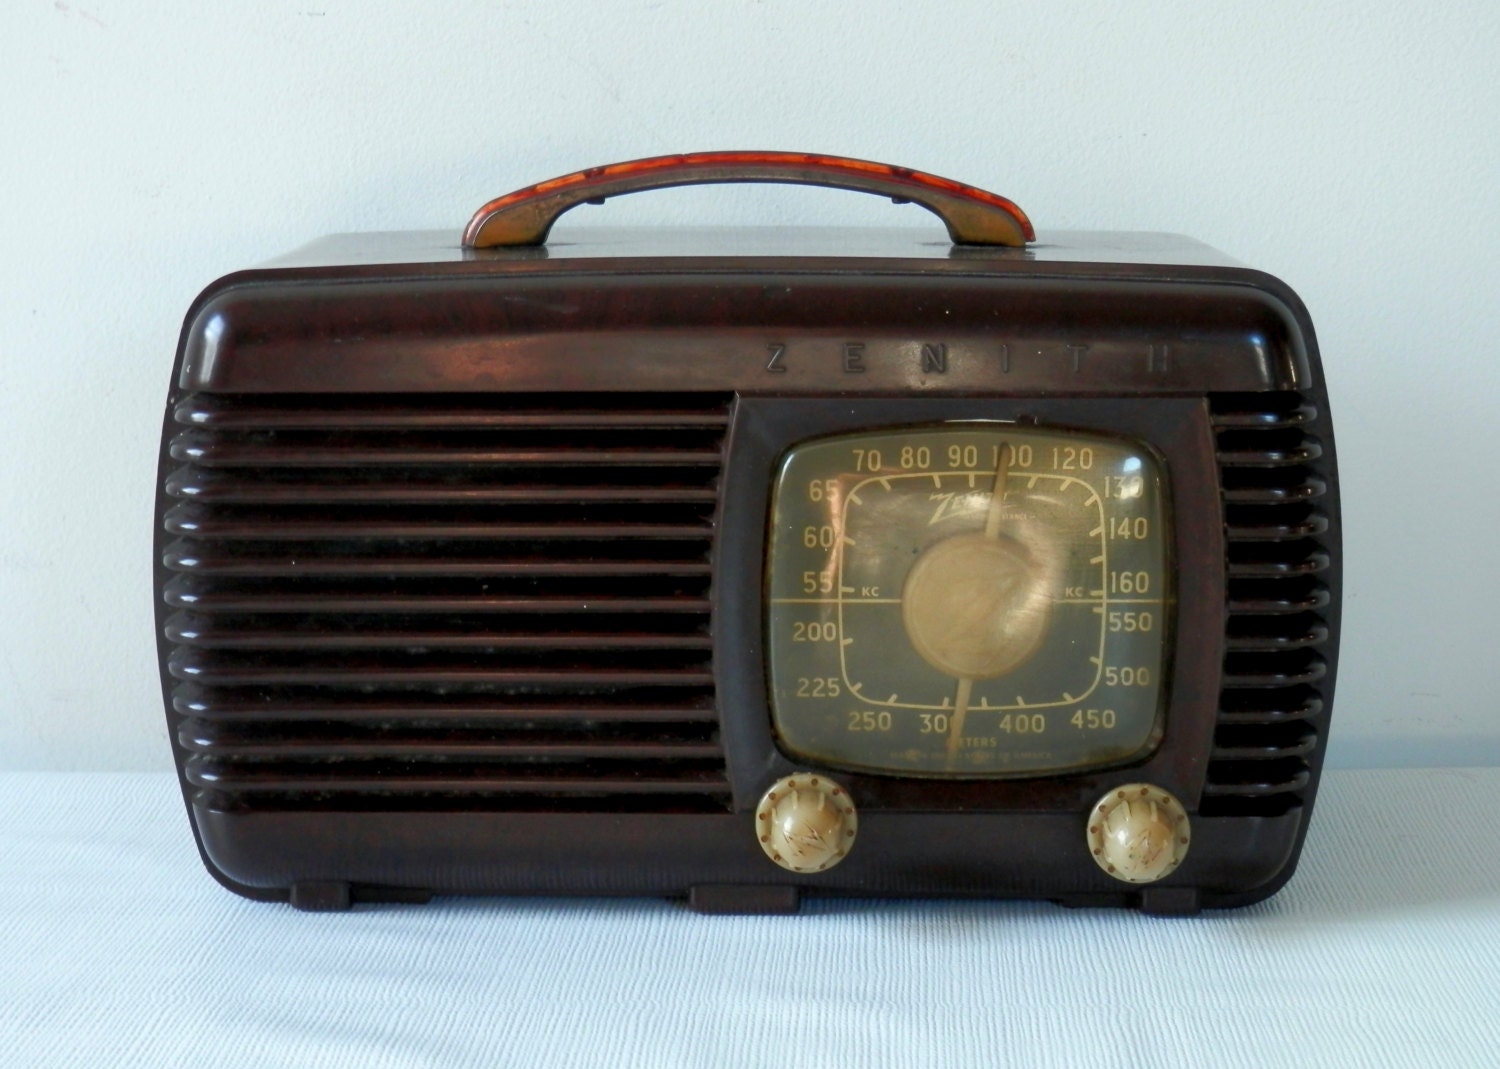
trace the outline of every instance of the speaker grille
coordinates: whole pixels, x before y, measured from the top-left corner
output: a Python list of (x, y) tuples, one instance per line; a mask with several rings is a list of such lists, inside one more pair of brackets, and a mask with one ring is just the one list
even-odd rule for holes
[(1319, 747), (1326, 697), (1322, 684), (1328, 669), (1323, 654), (1331, 632), (1323, 614), (1332, 601), (1328, 578), (1334, 556), (1326, 539), (1330, 519), (1321, 505), (1330, 487), (1318, 436), (1319, 410), (1300, 393), (1220, 394), (1209, 398), (1217, 445), (1226, 529), (1227, 625), (1223, 683), (1218, 720), (1201, 810), (1207, 815), (1275, 815), (1301, 802), (1312, 775), (1308, 757)]
[(168, 660), (178, 739), (188, 780), (216, 807), (366, 808), (723, 809), (729, 794), (715, 711), (709, 585), (718, 484), (731, 398), (728, 394), (558, 394), (398, 399), (329, 395), (263, 397), (198, 394), (177, 404), (164, 518)]

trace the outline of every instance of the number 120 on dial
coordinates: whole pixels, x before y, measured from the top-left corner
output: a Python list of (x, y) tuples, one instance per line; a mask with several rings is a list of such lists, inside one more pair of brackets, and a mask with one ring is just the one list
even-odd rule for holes
[(767, 644), (774, 727), (783, 750), (830, 765), (893, 774), (966, 777), (1030, 776), (1120, 763), (1145, 753), (1159, 737), (1170, 599), (1165, 477), (1156, 455), (1139, 443), (1102, 435), (1000, 423), (953, 423), (814, 440), (791, 449), (780, 465), (773, 492), (767, 571)]

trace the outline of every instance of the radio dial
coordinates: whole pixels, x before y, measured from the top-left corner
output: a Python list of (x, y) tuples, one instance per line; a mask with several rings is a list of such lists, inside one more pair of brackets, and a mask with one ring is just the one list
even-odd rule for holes
[(773, 506), (767, 625), (773, 716), (781, 743), (793, 756), (876, 773), (955, 777), (1006, 777), (1120, 764), (1144, 752), (1158, 736), (1169, 602), (1165, 472), (1147, 449), (1125, 438), (997, 422), (955, 422), (813, 440), (794, 447), (783, 461)]

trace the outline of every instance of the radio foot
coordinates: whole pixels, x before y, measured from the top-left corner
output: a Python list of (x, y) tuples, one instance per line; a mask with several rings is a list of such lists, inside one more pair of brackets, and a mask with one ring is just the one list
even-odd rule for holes
[(351, 884), (339, 881), (299, 881), (292, 884), (289, 897), (290, 904), (299, 911), (322, 912), (345, 911), (351, 908), (353, 899)]
[(697, 913), (726, 915), (739, 914), (796, 914), (800, 908), (800, 891), (796, 886), (771, 884), (763, 885), (711, 884), (692, 886), (689, 891), (688, 906)]
[(1142, 891), (1140, 897), (1140, 911), (1147, 914), (1169, 916), (1181, 916), (1198, 914), (1201, 910), (1197, 889), (1190, 887), (1153, 887)]

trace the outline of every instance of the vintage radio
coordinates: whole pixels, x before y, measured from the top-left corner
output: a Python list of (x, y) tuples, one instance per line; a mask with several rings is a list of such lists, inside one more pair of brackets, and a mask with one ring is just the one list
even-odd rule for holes
[[(188, 311), (167, 406), (158, 507), (157, 603), (167, 715), (190, 819), (209, 870), (235, 892), (315, 909), (453, 893), (681, 895), (701, 911), (792, 911), (802, 895), (1027, 897), (1173, 913), (1260, 900), (1292, 874), (1314, 798), (1332, 698), (1339, 608), (1339, 523), (1332, 432), (1313, 330), (1301, 301), (1282, 283), (1172, 235), (1033, 232), (1010, 201), (931, 175), (853, 160), (782, 153), (708, 153), (615, 164), (543, 183), (485, 205), (464, 232), (338, 236), (209, 286)], [(935, 211), (949, 230), (579, 231), (546, 245), (551, 223), (570, 207), (639, 189), (741, 180), (795, 182), (873, 192)]]

